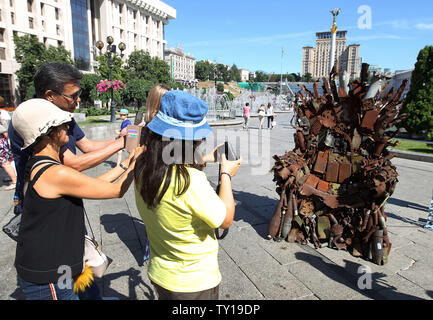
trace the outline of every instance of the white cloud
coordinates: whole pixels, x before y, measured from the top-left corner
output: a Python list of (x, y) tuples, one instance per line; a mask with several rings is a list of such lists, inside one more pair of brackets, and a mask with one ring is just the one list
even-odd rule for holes
[(392, 20), (374, 24), (374, 26), (381, 26), (388, 25), (396, 29), (410, 29), (410, 23), (409, 21), (404, 19), (399, 19), (401, 20)]
[(372, 34), (374, 35), (358, 36), (348, 36), (347, 39), (349, 41), (366, 41), (371, 40), (386, 39), (405, 40), (409, 40), (412, 38), (405, 37), (389, 34)]
[(421, 30), (433, 30), (433, 24), (419, 23), (415, 25), (415, 28)]
[(313, 35), (315, 35), (316, 31), (310, 31), (308, 32), (292, 33), (272, 35), (260, 37), (242, 38), (237, 38), (218, 40), (213, 40), (199, 41), (185, 44), (185, 47), (208, 46), (211, 45), (225, 46), (237, 44), (252, 44), (250, 43), (268, 44), (280, 40), (295, 38)]

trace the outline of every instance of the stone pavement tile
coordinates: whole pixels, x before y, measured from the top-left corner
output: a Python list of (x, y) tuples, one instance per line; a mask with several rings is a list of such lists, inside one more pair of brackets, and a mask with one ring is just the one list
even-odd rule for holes
[(431, 248), (433, 244), (433, 232), (430, 230), (422, 229), (418, 229), (413, 232), (405, 236), (405, 237), (409, 239), (416, 244), (429, 248)]
[(385, 267), (395, 273), (400, 272), (398, 271), (403, 270), (407, 269), (412, 266), (415, 261), (415, 260), (412, 259), (401, 253), (396, 249), (394, 250), (393, 246), (392, 246), (390, 254), (388, 258), (388, 262)]
[[(10, 198), (9, 197), (2, 194), (2, 196), (0, 199), (0, 222), (5, 223), (9, 220), (5, 220), (4, 218), (10, 214), (8, 213), (13, 213), (13, 192)], [(1, 191), (0, 189), (0, 192), (6, 193), (6, 191)]]
[(147, 276), (147, 265), (143, 262), (143, 252), (138, 241), (130, 241), (126, 242), (120, 242), (116, 244), (103, 245), (103, 252), (113, 260), (103, 278), (103, 296), (116, 297), (123, 299), (153, 300), (155, 298), (153, 289)]
[[(433, 273), (433, 266), (429, 263), (427, 263), (420, 261), (416, 262), (408, 269), (399, 271), (398, 274), (407, 279), (426, 290), (433, 292), (433, 284), (431, 276)], [(432, 300), (433, 295), (431, 294), (429, 296)]]
[(128, 209), (131, 216), (132, 217), (136, 218), (141, 220), (141, 219), (140, 215), (136, 206), (135, 200), (135, 196), (134, 189), (133, 185), (131, 185), (130, 189), (127, 191), (123, 198), (125, 201)]
[(125, 214), (121, 214), (126, 216), (124, 219), (116, 220), (115, 221), (109, 220), (107, 222), (107, 216), (101, 216), (101, 229), (102, 245), (116, 244), (116, 243), (129, 241), (134, 240), (138, 240), (138, 235), (134, 223), (131, 218)]
[(388, 263), (386, 265), (382, 266), (377, 265), (372, 262), (365, 259), (361, 257), (354, 257), (347, 251), (331, 249), (327, 247), (319, 248), (317, 252), (324, 256), (330, 260), (334, 263), (344, 268), (353, 275), (357, 275), (360, 266), (366, 266), (375, 272), (382, 273), (388, 275), (393, 275), (400, 270), (410, 267), (413, 263), (412, 259), (392, 248), (391, 252), (388, 259)]
[(260, 291), (263, 295), (265, 299), (270, 299), (287, 300), (298, 299), (310, 296), (314, 293), (306, 287), (303, 283), (289, 272), (285, 266), (283, 266), (274, 259), (267, 259), (265, 260), (242, 265), (241, 269)]
[[(383, 278), (376, 277), (376, 279), (373, 275), (373, 289), (375, 289), (378, 295), (387, 300), (415, 300), (426, 299), (431, 300), (433, 296), (427, 294), (426, 290), (418, 284), (413, 282), (412, 280), (408, 280), (404, 277), (397, 275), (396, 276)], [(432, 288), (431, 284), (429, 288)]]
[(3, 232), (1, 229), (0, 234), (0, 260), (5, 259), (10, 260), (11, 258), (9, 257), (15, 257), (16, 245), (17, 243)]
[[(267, 240), (264, 236), (267, 233), (268, 223), (256, 226), (256, 231), (260, 235), (264, 235), (258, 239), (257, 238), (257, 243), (270, 255), (281, 264), (284, 265), (299, 262), (295, 255), (300, 252), (305, 253), (307, 252), (303, 248), (303, 246), (296, 243), (290, 243), (285, 241), (277, 242), (273, 240)], [(251, 232), (253, 230), (248, 230)]]
[[(358, 287), (358, 283), (365, 285), (368, 278), (371, 278), (371, 287), (363, 289), (366, 294), (376, 299), (415, 299), (420, 298), (425, 299), (426, 295), (423, 289), (418, 285), (400, 276), (402, 268), (411, 268), (413, 261), (401, 254), (391, 251), (388, 264), (384, 266), (380, 266), (358, 257), (354, 257), (347, 252), (326, 248), (320, 248), (318, 252), (342, 268), (340, 274), (347, 273), (346, 279)], [(367, 269), (369, 273), (366, 273)], [(399, 262), (394, 261), (399, 260)]]
[(129, 211), (128, 206), (123, 198), (118, 199), (118, 198), (114, 199), (109, 199), (101, 200), (101, 215), (109, 214), (110, 215), (115, 215), (121, 213), (125, 213), (129, 215)]
[(248, 278), (236, 264), (227, 254), (224, 249), (220, 247), (219, 249), (218, 260), (220, 271), (222, 278), (219, 291), (219, 300), (256, 300), (263, 299), (263, 295), (259, 291), (252, 281)]
[[(17, 275), (16, 270), (14, 266), (13, 261), (4, 260), (0, 260), (0, 275), (1, 273), (0, 280), (0, 300), (23, 300), (24, 298), (21, 292), (18, 288), (17, 283)], [(14, 258), (15, 254), (13, 257)]]
[(410, 245), (403, 247), (398, 250), (399, 253), (404, 255), (416, 261), (417, 262), (423, 262), (433, 266), (433, 256), (431, 252), (431, 248), (427, 248), (418, 244), (415, 243)]
[(252, 227), (239, 228), (235, 225), (232, 225), (229, 230), (229, 232), (225, 238), (219, 242), (220, 246), (226, 251), (230, 258), (236, 261), (237, 265), (241, 266), (244, 264), (252, 263), (258, 261), (262, 261), (266, 260), (270, 258), (270, 256), (263, 248), (259, 246), (255, 239), (259, 237), (256, 232), (256, 236), (251, 236)]
[(397, 235), (402, 237), (406, 237), (410, 234), (420, 228), (417, 226), (405, 223), (404, 223), (400, 225), (391, 224), (387, 225), (387, 229), (390, 234), (390, 241), (392, 242), (391, 238), (392, 240), (393, 235)]
[(363, 299), (368, 299), (369, 295), (362, 292), (353, 282), (346, 279), (343, 275), (344, 269), (330, 262), (328, 262), (322, 257), (307, 253), (298, 253), (297, 256), (300, 261), (297, 263), (291, 264), (287, 266), (289, 272), (302, 282), (303, 284), (321, 300), (340, 300)]
[(249, 207), (245, 207), (244, 205), (236, 205), (235, 213), (234, 222), (233, 224), (240, 228), (244, 227), (248, 227), (254, 225), (267, 223), (269, 221), (262, 216), (258, 214), (257, 214), (256, 210), (254, 211), (250, 210)]
[(394, 251), (409, 245), (414, 244), (414, 242), (403, 236), (397, 235), (388, 230), (388, 233), (389, 239), (392, 245), (391, 250), (391, 255), (393, 251), (394, 253)]

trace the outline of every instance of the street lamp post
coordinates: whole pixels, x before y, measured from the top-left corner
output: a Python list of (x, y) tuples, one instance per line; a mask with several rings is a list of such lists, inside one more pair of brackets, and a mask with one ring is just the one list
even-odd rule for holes
[[(116, 119), (115, 110), (114, 97), (114, 93), (112, 80), (112, 72), (113, 66), (112, 53), (116, 54), (116, 45), (113, 45), (114, 41), (114, 39), (112, 36), (108, 36), (106, 40), (108, 44), (107, 47), (108, 58), (109, 74), (109, 80), (111, 84), (111, 89), (110, 87), (111, 95), (111, 103), (110, 110), (111, 114), (110, 121), (115, 123)], [(101, 55), (101, 51), (105, 44), (101, 41), (99, 39), (96, 43), (96, 46), (99, 50)], [(120, 51), (122, 52), (126, 49), (126, 45), (122, 42), (118, 45)]]

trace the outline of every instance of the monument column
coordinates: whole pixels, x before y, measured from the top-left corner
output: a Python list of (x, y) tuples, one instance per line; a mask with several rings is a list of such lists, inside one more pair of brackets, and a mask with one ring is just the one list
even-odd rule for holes
[(335, 9), (331, 11), (330, 11), (333, 15), (333, 24), (331, 27), (331, 48), (330, 57), (329, 72), (330, 74), (335, 63), (336, 43), (336, 35), (337, 31), (336, 18), (340, 11), (340, 9)]

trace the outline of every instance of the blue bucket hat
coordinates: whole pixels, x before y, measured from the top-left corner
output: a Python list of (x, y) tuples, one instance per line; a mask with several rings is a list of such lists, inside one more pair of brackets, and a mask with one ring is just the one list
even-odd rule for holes
[(146, 125), (150, 130), (160, 135), (165, 137), (183, 140), (200, 140), (208, 136), (213, 131), (207, 122), (206, 115), (209, 107), (205, 102), (194, 96), (186, 92), (178, 90), (167, 91), (162, 97), (159, 110), (153, 119)]
[(120, 109), (119, 113), (121, 114), (125, 114), (128, 115), (129, 113), (130, 112), (126, 109)]

